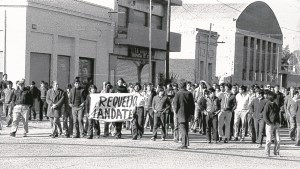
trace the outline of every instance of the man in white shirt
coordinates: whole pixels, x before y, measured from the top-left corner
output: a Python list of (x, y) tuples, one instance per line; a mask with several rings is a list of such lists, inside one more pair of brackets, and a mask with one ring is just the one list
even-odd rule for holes
[(239, 92), (236, 96), (236, 101), (237, 105), (235, 110), (234, 125), (234, 140), (237, 141), (238, 139), (239, 127), (240, 121), (242, 121), (242, 125), (241, 129), (242, 134), (241, 141), (244, 141), (245, 137), (246, 119), (247, 115), (249, 111), (250, 97), (248, 93), (247, 94), (246, 86), (243, 86), (243, 85), (239, 87)]

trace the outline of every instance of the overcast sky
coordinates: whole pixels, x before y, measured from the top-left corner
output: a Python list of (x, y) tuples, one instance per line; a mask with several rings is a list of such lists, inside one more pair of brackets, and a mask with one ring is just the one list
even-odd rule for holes
[[(300, 50), (300, 0), (260, 0), (265, 2), (271, 7), (275, 14), (277, 18), (282, 29), (282, 30), (284, 37), (284, 45), (289, 45), (291, 50)], [(256, 1), (254, 0), (183, 0), (183, 3), (199, 3), (197, 4), (204, 3), (250, 3)], [(90, 2), (97, 4), (103, 5), (108, 7), (113, 8), (114, 4), (114, 0), (84, 0)]]

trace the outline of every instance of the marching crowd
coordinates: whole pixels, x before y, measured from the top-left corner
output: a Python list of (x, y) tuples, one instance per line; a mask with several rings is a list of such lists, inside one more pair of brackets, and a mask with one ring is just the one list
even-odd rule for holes
[[(269, 85), (265, 86), (253, 85), (254, 86), (233, 85), (229, 83), (215, 84), (210, 85), (203, 80), (196, 84), (182, 80), (178, 83), (154, 86), (150, 83), (142, 85), (138, 83), (134, 84), (127, 84), (121, 77), (115, 86), (109, 82), (104, 82), (102, 89), (98, 90), (90, 78), (83, 85), (79, 77), (75, 78), (74, 82), (64, 87), (60, 87), (58, 81), (53, 81), (50, 85), (42, 81), (39, 88), (33, 80), (30, 86), (25, 86), (25, 79), (17, 80), (15, 90), (12, 82), (7, 80), (7, 74), (4, 74), (0, 85), (1, 97), (0, 101), (3, 106), (3, 114), (6, 118), (6, 127), (10, 127), (10, 136), (15, 137), (21, 120), (24, 126), (23, 136), (26, 137), (28, 132), (28, 120), (36, 119), (41, 121), (45, 118), (50, 120), (52, 130), (50, 136), (54, 138), (62, 135), (66, 138), (87, 138), (100, 137), (100, 121), (89, 117), (91, 99), (90, 94), (97, 93), (135, 93), (138, 97), (132, 121), (110, 123), (105, 121), (103, 138), (111, 135), (118, 139), (122, 137), (122, 127), (132, 131), (132, 139), (136, 140), (142, 138), (145, 128), (149, 128), (153, 133), (151, 140), (156, 141), (159, 129), (161, 132), (161, 140), (165, 141), (168, 129), (171, 129), (175, 142), (181, 142), (180, 149), (186, 149), (189, 145), (188, 131), (205, 135), (208, 143), (227, 143), (231, 141), (244, 141), (246, 137), (250, 137), (252, 142), (262, 148), (264, 136), (266, 136), (265, 154), (269, 157), (271, 144), (274, 143), (274, 155), (279, 155), (280, 145), (280, 128), (288, 126), (290, 139), (296, 142), (295, 146), (300, 146), (300, 104), (299, 89), (292, 87), (287, 89), (281, 88), (277, 85), (273, 87)], [(0, 131), (3, 125), (0, 119)], [(34, 110), (39, 106), (39, 111)]]

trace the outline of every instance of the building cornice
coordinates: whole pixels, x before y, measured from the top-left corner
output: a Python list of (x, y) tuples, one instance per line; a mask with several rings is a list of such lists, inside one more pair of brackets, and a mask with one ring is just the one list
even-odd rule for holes
[[(77, 11), (63, 8), (55, 6), (53, 6), (41, 3), (35, 2), (29, 2), (28, 5), (28, 7), (31, 7), (41, 9), (52, 11), (53, 11), (70, 15), (72, 15), (84, 18), (98, 21), (110, 24), (114, 23), (113, 22), (111, 18), (100, 17), (93, 15)], [(104, 10), (111, 11), (107, 9), (106, 9), (102, 9)]]

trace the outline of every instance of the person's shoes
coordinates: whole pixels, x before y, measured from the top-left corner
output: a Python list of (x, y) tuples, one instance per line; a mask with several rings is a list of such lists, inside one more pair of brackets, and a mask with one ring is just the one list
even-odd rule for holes
[(300, 143), (296, 143), (295, 146), (300, 146)]
[(100, 139), (100, 135), (97, 135), (96, 138), (99, 139)]
[(63, 137), (66, 138), (70, 138), (70, 136), (71, 135), (67, 134)]
[(16, 133), (15, 132), (11, 132), (13, 133), (10, 133), (11, 138), (12, 137), (16, 137)]
[(291, 137), (291, 141), (295, 141), (295, 137)]
[(153, 132), (153, 129), (150, 129), (150, 132)]
[(246, 138), (241, 138), (240, 140), (242, 143), (245, 139)]
[(238, 141), (238, 137), (234, 137), (234, 141)]
[(191, 133), (196, 133), (196, 130), (192, 129), (191, 128)]
[(87, 139), (93, 139), (93, 136), (89, 135), (88, 137), (87, 135)]
[(121, 139), (121, 136), (117, 136), (114, 138), (118, 139)]
[(110, 135), (108, 134), (104, 134), (103, 137), (108, 137)]
[(222, 140), (222, 137), (219, 137), (219, 142), (223, 141)]
[(186, 146), (181, 146), (176, 149), (188, 149), (188, 147)]
[(27, 133), (23, 133), (23, 137), (27, 137)]
[(165, 141), (165, 138), (161, 138), (161, 141)]
[(211, 144), (211, 141), (207, 141), (208, 144)]
[(178, 139), (176, 139), (172, 140), (176, 143), (178, 143)]
[(132, 140), (137, 140), (137, 138), (132, 138)]
[(204, 133), (200, 130), (199, 133), (200, 134)]
[(136, 138), (141, 139), (142, 139), (142, 136), (139, 136)]
[(55, 135), (53, 136), (50, 137), (52, 138), (56, 138)]
[(226, 137), (224, 140), (224, 143), (228, 143), (228, 139)]
[(202, 135), (206, 135), (206, 132), (203, 132)]
[(80, 138), (80, 136), (79, 135), (75, 135), (71, 138)]
[(266, 158), (267, 157), (270, 157), (270, 154), (269, 153), (265, 153)]
[(10, 125), (6, 125), (7, 128), (12, 126)]
[(219, 141), (215, 141), (216, 145), (218, 142)]
[(278, 157), (282, 157), (281, 156), (278, 151), (277, 153), (275, 153), (277, 152), (274, 152), (274, 155)]
[(151, 137), (151, 139), (149, 140), (156, 141), (156, 138), (155, 137)]
[(256, 147), (258, 148), (262, 148), (264, 147), (260, 144)]

